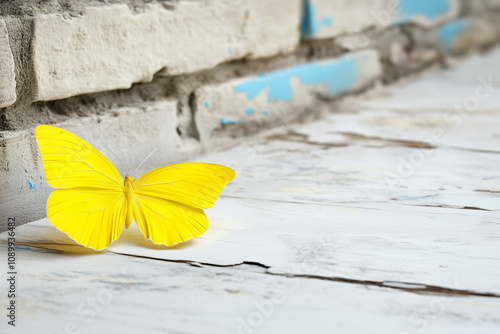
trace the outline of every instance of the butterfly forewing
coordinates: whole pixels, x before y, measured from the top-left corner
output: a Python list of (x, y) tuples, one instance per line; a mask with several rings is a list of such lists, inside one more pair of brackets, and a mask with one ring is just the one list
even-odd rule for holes
[(181, 163), (166, 166), (155, 169), (147, 173), (135, 180), (133, 184), (135, 193), (141, 195), (151, 197), (156, 197), (177, 202), (193, 207), (206, 209), (212, 207), (223, 189), (235, 176), (235, 172), (230, 168), (221, 165), (206, 163)]
[(71, 133), (63, 129), (47, 125), (41, 125), (36, 128), (36, 137), (39, 144), (47, 182), (53, 187), (58, 188), (85, 187), (92, 187), (110, 189), (123, 189), (123, 180), (120, 174), (114, 165), (101, 153), (86, 141)]

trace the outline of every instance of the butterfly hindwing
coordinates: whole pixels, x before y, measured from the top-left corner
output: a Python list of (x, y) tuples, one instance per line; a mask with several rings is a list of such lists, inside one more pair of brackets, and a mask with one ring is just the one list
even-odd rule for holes
[(79, 243), (97, 250), (103, 249), (109, 246), (111, 242), (119, 237), (122, 231), (125, 220), (127, 210), (126, 199), (123, 192), (107, 189), (85, 188), (70, 188), (66, 189), (56, 189), (50, 196), (48, 202), (48, 216), (51, 223), (60, 230), (64, 232), (74, 240)]
[(57, 127), (46, 125), (41, 125), (36, 128), (36, 138), (40, 147), (47, 183), (53, 187), (58, 188), (85, 187), (92, 187), (110, 189), (123, 189), (123, 180), (120, 174), (114, 165), (101, 153), (89, 143), (68, 131)]
[(133, 204), (134, 218), (137, 225), (147, 239), (151, 239), (155, 243), (170, 246), (180, 243), (199, 236), (205, 232), (209, 224), (208, 220), (202, 209), (191, 207), (184, 204), (156, 197), (151, 197), (140, 195), (135, 195)]

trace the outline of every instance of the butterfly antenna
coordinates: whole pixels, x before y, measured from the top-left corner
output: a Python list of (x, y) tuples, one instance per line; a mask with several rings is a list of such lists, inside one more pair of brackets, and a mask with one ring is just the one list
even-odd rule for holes
[(133, 175), (144, 163), (149, 157), (157, 151), (157, 148), (155, 148), (139, 165), (137, 167), (130, 175), (133, 176)]
[[(106, 143), (99, 135), (98, 137), (102, 142), (107, 149), (112, 153), (123, 166), (125, 169), (126, 171), (127, 167), (126, 164), (116, 155)], [(124, 173), (127, 175), (128, 175), (128, 173)]]

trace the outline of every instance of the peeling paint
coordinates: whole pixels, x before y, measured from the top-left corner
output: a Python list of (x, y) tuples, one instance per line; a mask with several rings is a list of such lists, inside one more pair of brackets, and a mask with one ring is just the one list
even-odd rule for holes
[(247, 115), (251, 115), (254, 114), (255, 110), (252, 108), (247, 108), (245, 111), (245, 112)]
[(304, 6), (303, 18), (301, 28), (301, 36), (304, 38), (313, 37), (317, 35), (323, 27), (329, 27), (333, 25), (333, 20), (330, 16), (325, 16), (321, 18), (318, 18), (317, 10), (315, 5), (312, 0), (306, 0)]
[(252, 100), (262, 92), (267, 90), (267, 101), (270, 103), (274, 101), (283, 101), (288, 102), (293, 100), (294, 92), (291, 80), (292, 77), (298, 78), (302, 84), (307, 85), (318, 86), (322, 85), (326, 86), (326, 95), (332, 97), (348, 90), (354, 86), (358, 80), (359, 75), (358, 70), (359, 66), (358, 62), (365, 59), (351, 55), (345, 56), (337, 60), (326, 62), (316, 62), (295, 66), (287, 69), (260, 75), (234, 87), (234, 93), (247, 93), (247, 99)]
[(464, 33), (468, 31), (471, 26), (471, 22), (468, 19), (464, 18), (446, 24), (441, 27), (437, 30), (437, 35), (438, 39), (444, 50), (448, 53), (453, 53), (455, 49), (456, 42)]
[(32, 183), (28, 178), (27, 181), (31, 190), (36, 189), (36, 185)]
[(332, 26), (333, 22), (333, 19), (331, 17), (325, 16), (324, 18), (323, 16), (322, 23), (323, 25), (328, 27)]
[(452, 8), (451, 4), (451, 0), (400, 0), (397, 9), (397, 18), (393, 24), (396, 25), (404, 23), (409, 21), (413, 18), (417, 16), (422, 16), (426, 18), (431, 21), (436, 19), (451, 12)]
[(239, 123), (236, 120), (227, 118), (221, 118), (221, 124), (223, 125), (227, 125)]
[(207, 109), (210, 105), (209, 102), (205, 101), (204, 104), (204, 105)]

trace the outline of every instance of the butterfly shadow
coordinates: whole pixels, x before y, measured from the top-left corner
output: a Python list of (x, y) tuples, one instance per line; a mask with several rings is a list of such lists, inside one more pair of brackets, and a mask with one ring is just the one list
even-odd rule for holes
[(160, 244), (156, 244), (150, 239), (146, 239), (140, 230), (140, 229), (135, 226), (132, 226), (128, 229), (124, 229), (119, 239), (115, 240), (110, 247), (115, 248), (119, 248), (131, 246), (136, 246), (142, 248), (146, 248), (158, 250), (170, 250), (181, 249), (191, 247), (193, 244), (192, 240), (182, 243), (177, 244), (173, 246), (168, 246)]
[[(46, 253), (70, 255), (94, 255), (106, 253), (106, 249), (96, 250), (85, 246), (76, 242), (65, 233), (56, 229), (44, 229), (42, 238), (29, 234), (24, 234), (22, 239), (18, 241), (18, 246), (22, 249)], [(124, 229), (119, 239), (115, 240), (108, 249), (113, 250), (128, 248), (145, 248), (159, 250), (170, 250), (181, 249), (189, 247), (193, 244), (193, 240), (183, 243), (168, 247), (169, 246), (154, 244), (151, 239), (146, 239), (142, 233), (137, 227), (132, 226), (128, 229)]]
[(72, 239), (67, 235), (55, 229), (53, 232), (46, 232), (43, 239), (36, 240), (29, 238), (24, 238), (18, 245), (30, 250), (42, 253), (48, 253), (70, 255), (79, 255), (102, 254), (103, 252), (91, 248), (85, 247)]

